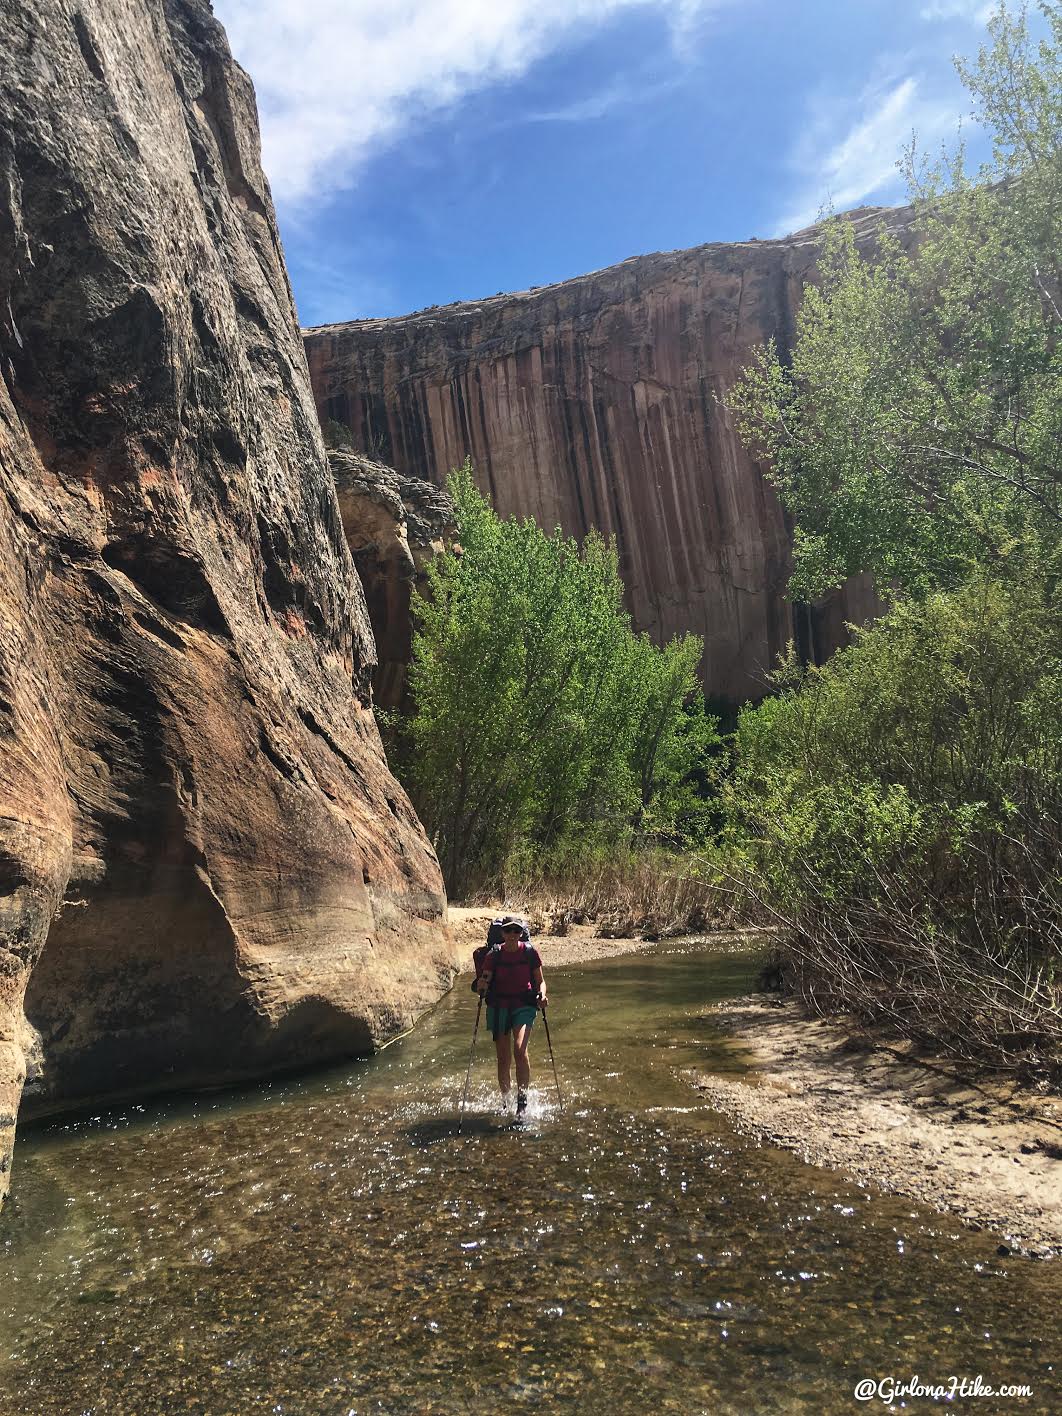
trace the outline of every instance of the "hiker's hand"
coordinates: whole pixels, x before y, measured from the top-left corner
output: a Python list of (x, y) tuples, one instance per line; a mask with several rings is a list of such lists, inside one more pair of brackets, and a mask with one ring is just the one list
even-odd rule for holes
[(545, 1009), (548, 1000), (545, 992), (543, 990), (538, 997), (538, 1004), (541, 1009)]

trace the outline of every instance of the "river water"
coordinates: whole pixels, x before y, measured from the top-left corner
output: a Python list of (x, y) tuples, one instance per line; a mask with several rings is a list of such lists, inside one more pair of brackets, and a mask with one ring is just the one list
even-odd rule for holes
[[(856, 1382), (879, 1377), (946, 1385), (952, 1377), (1033, 1387), (1030, 1400), (972, 1399), (976, 1411), (1062, 1411), (1059, 1340), (1062, 1265), (996, 1256), (997, 1241), (908, 1202), (872, 1195), (834, 1175), (737, 1136), (680, 1075), (691, 1066), (740, 1071), (747, 1062), (702, 1016), (707, 1002), (748, 990), (750, 958), (688, 944), (551, 972), (550, 1023), (566, 1104), (559, 1108), (540, 1026), (535, 1026), (532, 1107), (520, 1128), (494, 1115), (493, 1046), (481, 1033), (464, 1131), (455, 1122), (476, 1005), (464, 981), (409, 1035), (373, 1059), (293, 1081), (173, 1103), (135, 1107), (25, 1133), (17, 1144), (13, 1199), (0, 1221), (0, 1408), (5, 1416), (194, 1413), (204, 1416), (477, 1413), (498, 1409), (613, 1415), (901, 1410), (900, 1402), (854, 1401)], [(916, 1398), (908, 1411), (941, 1404)]]

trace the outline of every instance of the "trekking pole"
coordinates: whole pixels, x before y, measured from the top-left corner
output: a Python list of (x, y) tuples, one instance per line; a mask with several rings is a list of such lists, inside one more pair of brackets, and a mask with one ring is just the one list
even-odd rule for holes
[(546, 1011), (546, 1006), (543, 1002), (540, 1006), (552, 1065), (553, 1069), (558, 1096), (559, 1105), (563, 1110), (563, 1097), (561, 1091), (550, 1035)]
[(483, 1004), (483, 994), (480, 992), (478, 1002), (476, 1016), (469, 1057), (468, 1066), (459, 1114), (459, 1132), (461, 1129), (466, 1103), (474, 1051)]

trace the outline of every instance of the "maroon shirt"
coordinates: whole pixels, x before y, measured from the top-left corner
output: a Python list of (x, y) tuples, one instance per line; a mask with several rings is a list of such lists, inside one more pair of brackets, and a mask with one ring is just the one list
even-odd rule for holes
[(541, 968), (541, 958), (532, 944), (521, 942), (512, 953), (503, 947), (491, 951), (484, 960), (483, 973), (488, 980), (487, 999), (493, 1006), (511, 1008), (533, 1004), (537, 993), (534, 971)]

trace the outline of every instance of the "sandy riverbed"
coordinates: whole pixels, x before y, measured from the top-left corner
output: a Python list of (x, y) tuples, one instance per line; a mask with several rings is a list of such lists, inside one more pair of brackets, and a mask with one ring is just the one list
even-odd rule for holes
[(1007, 1248), (1041, 1256), (1062, 1255), (1062, 1098), (1027, 1090), (999, 1078), (967, 1078), (939, 1059), (918, 1056), (909, 1044), (862, 1040), (842, 1023), (808, 1020), (795, 1005), (751, 998), (720, 1005), (711, 1015), (732, 1037), (750, 1050), (751, 1070), (743, 1081), (700, 1073), (691, 1078), (704, 1096), (742, 1131), (794, 1151), (812, 1163), (845, 1171), (862, 1183), (914, 1198), (955, 1214), (967, 1224), (997, 1233)]

